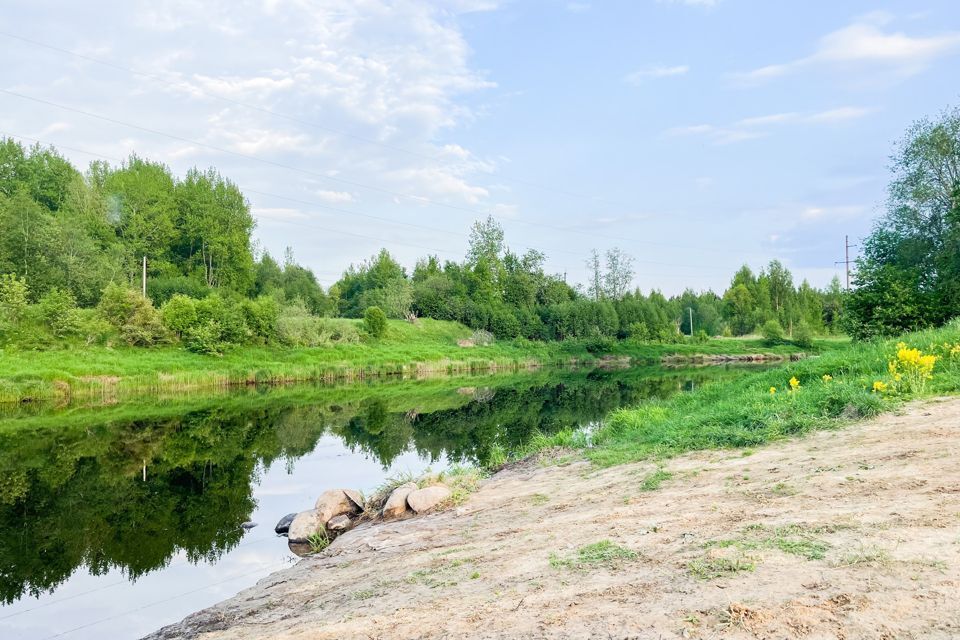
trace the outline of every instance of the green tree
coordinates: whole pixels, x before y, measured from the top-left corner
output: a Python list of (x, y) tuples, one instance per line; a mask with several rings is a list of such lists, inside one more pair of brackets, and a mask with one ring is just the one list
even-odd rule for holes
[(364, 313), (364, 328), (367, 333), (373, 337), (378, 339), (383, 337), (386, 333), (387, 329), (387, 317), (383, 310), (375, 306), (371, 306), (366, 309)]

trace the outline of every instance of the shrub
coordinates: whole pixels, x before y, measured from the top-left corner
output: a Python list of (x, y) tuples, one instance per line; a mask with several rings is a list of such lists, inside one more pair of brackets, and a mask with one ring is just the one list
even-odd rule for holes
[(165, 330), (159, 312), (153, 307), (152, 302), (137, 291), (112, 283), (104, 289), (97, 308), (103, 317), (120, 331), (121, 336), (128, 344), (138, 346), (148, 346), (162, 340), (165, 336)]
[(76, 301), (72, 294), (59, 288), (53, 288), (39, 300), (40, 315), (50, 328), (53, 335), (59, 338), (63, 338), (78, 334), (80, 319), (76, 305)]
[(169, 330), (182, 337), (186, 331), (197, 323), (197, 314), (196, 301), (192, 298), (179, 293), (173, 295), (161, 308), (161, 315), (164, 326)]
[(470, 339), (473, 344), (477, 346), (491, 346), (494, 342), (494, 338), (493, 334), (485, 330), (480, 329), (473, 332)]
[(387, 317), (383, 310), (376, 306), (372, 306), (367, 308), (364, 314), (364, 328), (367, 333), (373, 337), (378, 339), (383, 337), (386, 333), (387, 327)]
[(227, 345), (223, 338), (222, 328), (216, 320), (207, 320), (202, 323), (187, 328), (184, 335), (184, 344), (189, 351), (196, 353), (208, 355), (221, 355)]
[(269, 296), (261, 296), (254, 300), (244, 300), (241, 306), (246, 326), (252, 334), (266, 341), (275, 337), (277, 323), (280, 311), (277, 301)]
[(814, 347), (814, 335), (810, 326), (805, 322), (801, 322), (794, 331), (793, 342), (796, 346), (807, 349)]
[(2, 274), (0, 278), (0, 321), (15, 325), (22, 317), (27, 310), (29, 290), (26, 280), (13, 274)]
[(763, 336), (766, 344), (770, 346), (781, 344), (784, 342), (784, 330), (778, 321), (772, 319), (765, 322), (761, 329), (761, 333)]

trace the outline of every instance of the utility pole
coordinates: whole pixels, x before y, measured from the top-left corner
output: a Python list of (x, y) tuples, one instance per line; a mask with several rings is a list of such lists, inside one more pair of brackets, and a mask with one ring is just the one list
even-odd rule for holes
[(858, 246), (849, 244), (849, 236), (845, 234), (845, 260), (841, 261), (836, 261), (834, 265), (845, 264), (846, 280), (846, 290), (850, 291), (850, 265), (852, 261), (850, 259), (850, 248)]
[(142, 265), (142, 293), (143, 297), (147, 296), (146, 282), (147, 274), (147, 260), (146, 256), (143, 256)]

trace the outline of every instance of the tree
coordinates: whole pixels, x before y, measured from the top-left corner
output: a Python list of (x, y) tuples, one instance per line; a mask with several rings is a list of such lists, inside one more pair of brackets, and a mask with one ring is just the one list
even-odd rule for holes
[(364, 313), (364, 329), (373, 337), (378, 339), (383, 337), (386, 333), (387, 327), (387, 317), (383, 310), (375, 306), (371, 306), (366, 309)]
[(852, 335), (862, 338), (891, 334), (942, 323), (960, 313), (960, 167), (960, 107), (944, 111), (936, 120), (923, 119), (914, 124), (897, 146), (892, 161), (893, 179), (889, 187), (887, 210), (864, 243), (854, 278), (855, 290), (849, 295), (845, 320)]
[(633, 258), (618, 248), (612, 248), (606, 252), (606, 271), (603, 278), (604, 291), (607, 297), (614, 300), (620, 300), (629, 288), (633, 280), (634, 275), (633, 264)]
[(590, 255), (586, 263), (589, 278), (587, 290), (587, 295), (597, 302), (604, 296), (603, 278), (603, 273), (601, 265), (600, 254), (596, 249), (592, 249)]

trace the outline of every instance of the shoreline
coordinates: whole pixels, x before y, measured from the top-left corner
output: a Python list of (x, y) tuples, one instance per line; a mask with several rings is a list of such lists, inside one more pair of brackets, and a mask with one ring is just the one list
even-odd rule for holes
[[(351, 364), (349, 360), (321, 361), (331, 353), (320, 350), (238, 350), (232, 359), (198, 356), (179, 350), (114, 350), (99, 349), (93, 352), (105, 364), (66, 366), (54, 363), (54, 373), (31, 374), (28, 359), (38, 354), (6, 354), (19, 359), (22, 371), (0, 378), (0, 405), (99, 399), (111, 403), (140, 396), (177, 392), (225, 389), (256, 386), (281, 386), (294, 384), (349, 382), (396, 377), (413, 379), (464, 374), (531, 371), (543, 368), (576, 366), (617, 367), (657, 364), (665, 366), (781, 362), (807, 357), (803, 352), (750, 351), (743, 353), (700, 353), (696, 345), (627, 345), (613, 353), (596, 355), (561, 343), (546, 343), (527, 350), (514, 347), (470, 348), (475, 357), (451, 357), (450, 353), (441, 352), (424, 359), (376, 361), (377, 354), (366, 354), (359, 364)], [(57, 352), (39, 352), (43, 358), (54, 359)], [(132, 369), (148, 370), (132, 374), (123, 371)], [(75, 352), (63, 352), (75, 357)]]
[[(273, 574), (238, 595), (148, 636), (151, 640), (190, 638), (245, 640), (351, 637), (361, 633), (378, 638), (435, 637), (555, 637), (646, 634), (669, 638), (794, 636), (797, 627), (815, 637), (877, 637), (884, 634), (948, 638), (960, 628), (960, 614), (949, 610), (950, 593), (960, 579), (960, 551), (947, 524), (960, 509), (960, 471), (942, 451), (960, 447), (960, 398), (913, 401), (903, 412), (745, 450), (702, 450), (667, 459), (660, 468), (649, 460), (599, 469), (582, 460), (545, 466), (534, 458), (510, 466), (486, 481), (458, 508), (404, 521), (360, 526), (336, 539), (326, 551)], [(664, 469), (670, 474), (663, 483), (644, 491), (640, 480)]]

